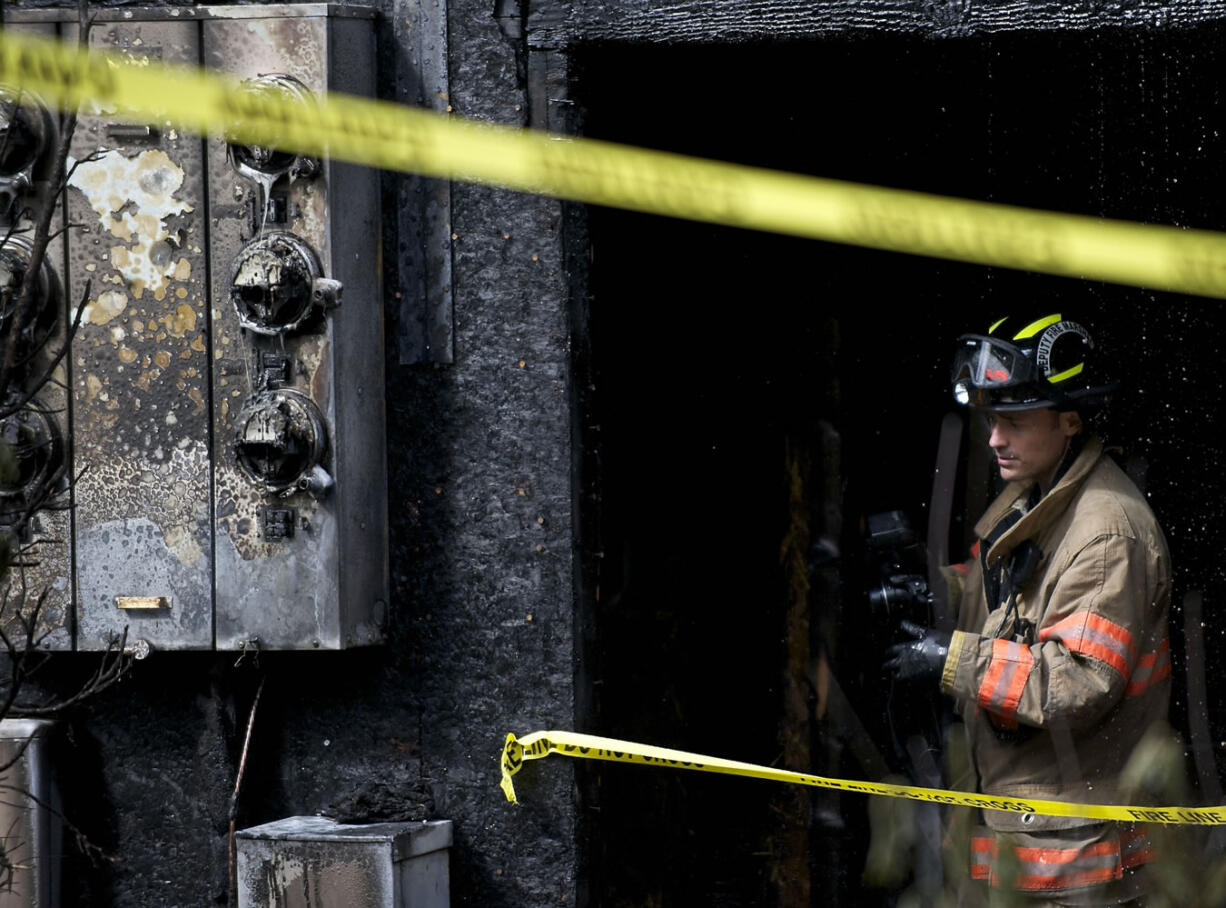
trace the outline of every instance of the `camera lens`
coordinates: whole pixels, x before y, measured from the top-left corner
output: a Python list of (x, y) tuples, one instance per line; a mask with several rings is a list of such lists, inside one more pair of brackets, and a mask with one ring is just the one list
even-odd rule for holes
[(900, 605), (905, 597), (904, 591), (882, 582), (878, 588), (869, 590), (868, 597), (871, 609), (875, 612), (883, 612), (887, 614), (893, 609)]

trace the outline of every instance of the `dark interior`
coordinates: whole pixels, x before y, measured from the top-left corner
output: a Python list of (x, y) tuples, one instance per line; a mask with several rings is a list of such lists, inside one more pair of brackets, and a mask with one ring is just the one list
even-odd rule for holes
[[(587, 548), (590, 634), (584, 661), (595, 691), (587, 732), (777, 766), (787, 734), (820, 738), (813, 728), (789, 728), (780, 689), (787, 665), (785, 617), (789, 578), (779, 555), (790, 525), (788, 457), (837, 458), (841, 493), (834, 501), (808, 497), (813, 525), (837, 512), (839, 596), (812, 602), (814, 635), (858, 715), (897, 772), (879, 677), (880, 654), (864, 595), (863, 517), (900, 508), (922, 532), (927, 524), (939, 425), (952, 406), (947, 371), (955, 337), (1005, 315), (1067, 310), (1088, 320), (1123, 383), (1108, 435), (1147, 490), (1169, 538), (1177, 574), (1171, 645), (1176, 655), (1174, 726), (1189, 739), (1182, 598), (1190, 589), (1204, 591), (1207, 700), (1213, 743), (1222, 741), (1221, 643), (1223, 466), (1219, 340), (1226, 318), (1221, 301), (910, 256), (598, 208), (589, 211), (592, 246), (590, 340), (594, 380), (583, 443), (590, 456)], [(704, 46), (587, 46), (574, 55), (575, 88), (588, 136), (719, 159), (880, 185), (1116, 218), (1223, 230), (1222, 28), (1181, 31), (1138, 29), (939, 38), (860, 34), (808, 43)], [(808, 812), (780, 811), (777, 782), (597, 763), (578, 769), (588, 807), (583, 817), (587, 886), (597, 905), (757, 905), (777, 903), (784, 868), (775, 848), (782, 830), (805, 829), (814, 905), (892, 904), (898, 890), (861, 884), (868, 829), (865, 797), (810, 795)], [(960, 480), (950, 546), (956, 554), (985, 499)], [(865, 778), (865, 768), (845, 748), (819, 765), (781, 767)]]

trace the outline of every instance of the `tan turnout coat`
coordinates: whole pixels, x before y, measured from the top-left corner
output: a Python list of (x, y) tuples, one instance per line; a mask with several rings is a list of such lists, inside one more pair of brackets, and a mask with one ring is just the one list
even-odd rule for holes
[[(1142, 494), (1096, 439), (1091, 437), (1057, 484), (1031, 507), (1031, 484), (1010, 484), (974, 527), (978, 541), (969, 562), (948, 575), (956, 624), (941, 680), (942, 690), (953, 696), (965, 726), (971, 759), (982, 793), (1086, 803), (1120, 804), (1116, 780), (1144, 730), (1166, 718), (1170, 683), (1168, 624), (1171, 570), (1165, 537)], [(1017, 833), (1008, 840), (1018, 847), (1010, 865), (1010, 882), (1017, 888), (1048, 895), (1112, 883), (1152, 858), (1144, 833), (1118, 824), (986, 809), (983, 817), (992, 834)], [(1042, 555), (1028, 582), (1019, 586), (1016, 613), (1004, 603), (989, 609), (989, 592), (1015, 548), (1026, 540), (1036, 542)], [(1007, 886), (995, 877), (999, 847), (991, 835), (973, 840), (972, 876)]]

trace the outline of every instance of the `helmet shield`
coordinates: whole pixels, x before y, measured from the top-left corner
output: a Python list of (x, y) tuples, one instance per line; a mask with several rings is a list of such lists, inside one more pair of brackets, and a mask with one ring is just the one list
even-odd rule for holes
[(955, 357), (953, 375), (954, 383), (965, 382), (976, 387), (987, 388), (1002, 388), (1021, 382), (1029, 382), (1033, 379), (1031, 364), (1020, 350), (1012, 344), (983, 335), (964, 335), (959, 339), (960, 347)]
[(1010, 408), (1014, 409), (1053, 406), (1057, 403), (1051, 394), (1044, 394), (1034, 360), (1018, 347), (1000, 339), (982, 335), (963, 335), (959, 340), (960, 345), (955, 357), (952, 377), (954, 396), (959, 404), (992, 409)]

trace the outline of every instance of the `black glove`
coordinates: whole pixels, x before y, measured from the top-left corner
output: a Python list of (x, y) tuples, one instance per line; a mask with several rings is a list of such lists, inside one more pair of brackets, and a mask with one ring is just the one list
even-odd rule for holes
[(916, 639), (890, 646), (887, 651), (887, 658), (883, 665), (884, 673), (895, 680), (906, 681), (935, 679), (940, 677), (949, 648), (951, 637), (949, 632), (924, 627), (904, 619), (900, 625), (904, 633)]

